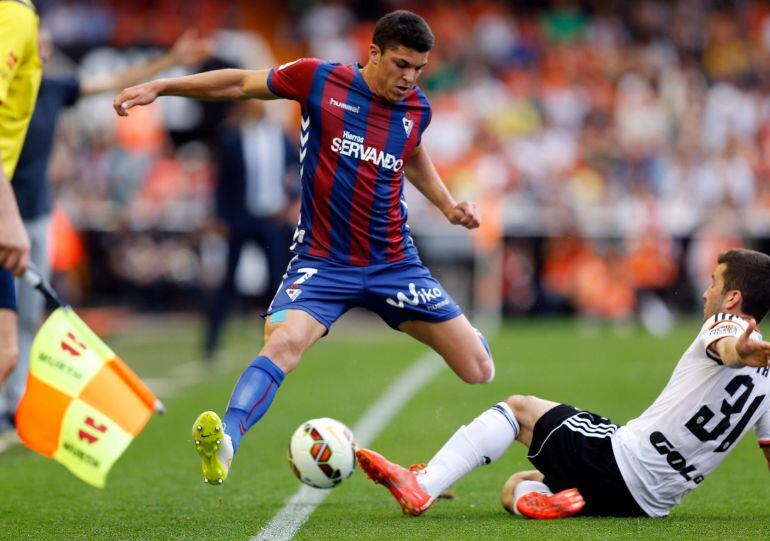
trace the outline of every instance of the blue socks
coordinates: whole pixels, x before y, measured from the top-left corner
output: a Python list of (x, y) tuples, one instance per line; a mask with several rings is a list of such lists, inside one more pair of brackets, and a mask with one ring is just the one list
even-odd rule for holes
[(236, 452), (242, 438), (249, 429), (260, 420), (269, 408), (277, 391), (285, 377), (285, 373), (268, 358), (264, 356), (258, 356), (245, 370), (237, 382), (230, 399), (224, 418), (225, 432), (231, 438), (234, 452)]

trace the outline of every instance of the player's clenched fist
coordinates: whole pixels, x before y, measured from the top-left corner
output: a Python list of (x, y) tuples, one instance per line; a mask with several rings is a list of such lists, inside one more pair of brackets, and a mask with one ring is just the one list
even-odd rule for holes
[(461, 225), (468, 229), (474, 229), (479, 227), (480, 223), (480, 213), (475, 203), (469, 201), (465, 201), (458, 204), (449, 211), (447, 217), (452, 224)]
[(124, 90), (116, 97), (113, 103), (113, 107), (119, 116), (128, 116), (127, 110), (137, 105), (146, 105), (152, 103), (158, 96), (158, 92), (156, 82), (150, 82), (130, 87)]

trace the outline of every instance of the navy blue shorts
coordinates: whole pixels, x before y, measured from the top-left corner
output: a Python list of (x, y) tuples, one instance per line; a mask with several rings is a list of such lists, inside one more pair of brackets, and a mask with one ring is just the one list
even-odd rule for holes
[(14, 282), (14, 278), (11, 272), (5, 269), (0, 269), (0, 309), (8, 309), (16, 311), (17, 308), (16, 297)]
[(265, 317), (289, 309), (304, 310), (329, 329), (338, 318), (353, 307), (363, 307), (376, 313), (390, 326), (395, 329), (404, 321), (440, 322), (455, 318), (464, 312), (418, 259), (413, 259), (364, 267), (345, 265), (306, 255), (297, 255), (292, 260)]

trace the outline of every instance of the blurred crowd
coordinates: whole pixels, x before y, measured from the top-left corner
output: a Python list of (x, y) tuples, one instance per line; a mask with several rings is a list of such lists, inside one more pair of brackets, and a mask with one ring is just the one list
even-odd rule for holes
[[(500, 203), (505, 237), (546, 239), (535, 243), (518, 240), (506, 243), (506, 299), (516, 312), (535, 306), (521, 299), (564, 299), (582, 312), (600, 318), (628, 317), (644, 291), (665, 291), (686, 282), (696, 294), (708, 279), (708, 271), (718, 250), (770, 236), (770, 7), (766, 2), (685, 0), (507, 2), (487, 0), (458, 1), (218, 2), (213, 0), (103, 1), (37, 1), (56, 44), (79, 63), (79, 73), (91, 73), (129, 63), (171, 43), (186, 27), (195, 26), (217, 38), (220, 64), (259, 68), (307, 55), (345, 63), (364, 62), (374, 21), (388, 10), (405, 7), (422, 14), (438, 38), (421, 82), (433, 105), (433, 121), (424, 141), (443, 178), (458, 196)], [(176, 99), (163, 99), (154, 107), (135, 111), (126, 122), (116, 122), (107, 99), (84, 101), (61, 126), (50, 173), (64, 214), (78, 231), (92, 230), (127, 235), (151, 231), (182, 232), (195, 242), (211, 214), (218, 159), (211, 146), (212, 129), (228, 112)], [(407, 196), (416, 233), (431, 223), (430, 211), (412, 190)], [(116, 272), (131, 268), (132, 250), (122, 250), (113, 265)], [(277, 106), (272, 113), (294, 131), (293, 109)], [(144, 245), (143, 257), (158, 261), (169, 253), (160, 243), (155, 255)], [(163, 275), (163, 266), (150, 266), (151, 272)]]

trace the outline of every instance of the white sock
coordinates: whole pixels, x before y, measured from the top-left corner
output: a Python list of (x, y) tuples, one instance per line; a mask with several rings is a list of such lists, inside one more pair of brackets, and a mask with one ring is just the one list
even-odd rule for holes
[(517, 507), (517, 502), (522, 495), (532, 492), (544, 493), (551, 496), (553, 494), (547, 485), (541, 482), (529, 480), (523, 480), (518, 484), (514, 490), (514, 514), (521, 515)]
[(418, 476), (417, 480), (423, 489), (435, 498), (461, 478), (479, 466), (491, 463), (500, 457), (515, 439), (519, 431), (519, 426), (511, 409), (505, 402), (501, 402), (481, 414), (468, 425), (460, 427), (431, 460)]
[(228, 434), (223, 434), (223, 441), (217, 453), (218, 458), (223, 465), (229, 474), (229, 471), (234, 454), (234, 451), (231, 438)]

